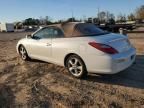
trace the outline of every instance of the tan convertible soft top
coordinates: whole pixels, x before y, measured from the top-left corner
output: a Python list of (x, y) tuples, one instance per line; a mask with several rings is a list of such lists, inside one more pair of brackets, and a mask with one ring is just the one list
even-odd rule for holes
[(77, 25), (82, 23), (79, 22), (71, 22), (67, 23), (57, 24), (49, 25), (49, 27), (57, 27), (61, 29), (61, 31), (62, 29), (65, 35), (65, 37), (75, 37), (83, 34), (79, 32), (76, 28)]

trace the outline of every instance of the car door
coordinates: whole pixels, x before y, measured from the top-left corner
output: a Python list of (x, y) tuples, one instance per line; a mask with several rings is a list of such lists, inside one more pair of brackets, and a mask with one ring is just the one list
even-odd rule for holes
[(57, 64), (62, 65), (63, 64), (63, 60), (64, 50), (66, 50), (65, 47), (66, 46), (65, 42), (65, 38), (64, 33), (61, 29), (57, 27), (53, 27), (53, 31), (52, 42), (52, 62)]
[(51, 59), (52, 53), (52, 38), (53, 32), (52, 28), (44, 28), (40, 30), (34, 34), (33, 35), (31, 41), (30, 39), (30, 44), (28, 48), (29, 52), (30, 53), (32, 58), (41, 59), (39, 60), (49, 61)]

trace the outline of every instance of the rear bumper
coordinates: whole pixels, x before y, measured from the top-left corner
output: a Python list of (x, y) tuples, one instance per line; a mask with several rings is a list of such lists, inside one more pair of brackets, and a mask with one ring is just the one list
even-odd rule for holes
[(135, 48), (132, 48), (126, 52), (118, 54), (112, 56), (108, 55), (98, 56), (90, 55), (92, 56), (88, 59), (90, 60), (87, 60), (86, 64), (88, 72), (93, 73), (108, 74), (114, 74), (124, 70), (131, 66), (134, 63), (136, 55), (136, 51)]

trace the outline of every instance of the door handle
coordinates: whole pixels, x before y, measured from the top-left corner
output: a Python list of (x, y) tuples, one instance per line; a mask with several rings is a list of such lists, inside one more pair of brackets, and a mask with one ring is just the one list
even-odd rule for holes
[(51, 44), (49, 43), (47, 43), (46, 46), (51, 46)]

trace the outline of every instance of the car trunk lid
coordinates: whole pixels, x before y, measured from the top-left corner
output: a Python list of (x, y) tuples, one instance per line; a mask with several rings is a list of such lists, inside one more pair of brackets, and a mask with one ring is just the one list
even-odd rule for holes
[(112, 47), (116, 49), (119, 53), (124, 52), (130, 49), (131, 47), (131, 45), (127, 37), (123, 35), (110, 33), (111, 34), (109, 34), (98, 36), (93, 37), (95, 38), (96, 42), (103, 43)]

